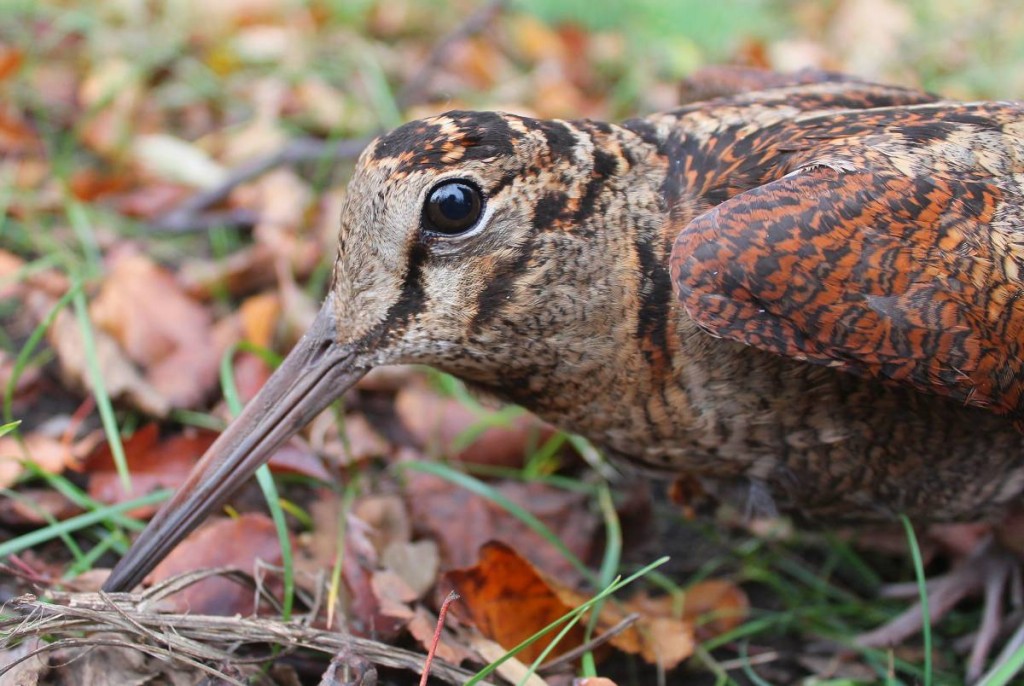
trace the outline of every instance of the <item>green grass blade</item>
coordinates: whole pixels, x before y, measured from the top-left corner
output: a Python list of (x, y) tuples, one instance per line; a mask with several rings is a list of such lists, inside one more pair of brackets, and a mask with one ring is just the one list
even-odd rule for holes
[[(282, 556), (283, 582), (282, 617), (286, 622), (291, 616), (295, 589), (293, 553), (287, 523), (279, 494), (268, 466), (264, 464), (257, 469), (256, 474), (257, 481), (262, 491), (278, 536)], [(231, 347), (223, 354), (220, 366), (220, 376), (222, 391), (232, 415), (236, 416), (241, 413), (243, 407), (237, 390), (232, 363), (234, 355), (244, 347), (240, 344)], [(256, 346), (246, 346), (247, 350)]]
[(986, 675), (983, 679), (977, 686), (1005, 686), (1014, 682), (1014, 678), (1019, 676), (1024, 669), (1024, 645), (1017, 648), (1009, 658), (993, 671)]
[(171, 494), (171, 490), (163, 489), (138, 498), (88, 512), (23, 535), (0, 544), (0, 559), (69, 533), (89, 527), (136, 508), (157, 504), (167, 499)]
[(116, 469), (120, 477), (122, 485), (126, 493), (132, 493), (131, 478), (121, 437), (117, 424), (111, 400), (106, 387), (99, 361), (93, 327), (88, 312), (86, 299), (80, 288), (74, 288), (71, 299), (83, 340), (84, 355), (88, 373), (106, 437), (111, 450)]
[(4, 391), (4, 422), (12, 422), (13, 396), (18, 380), (21, 376), (46, 332), (62, 309), (80, 292), (81, 284), (76, 283), (58, 300), (35, 329), (31, 333), (15, 359), (10, 377)]
[(932, 647), (931, 618), (928, 595), (921, 553), (913, 526), (909, 519), (906, 515), (900, 515), (900, 519), (903, 525), (907, 538), (919, 590), (922, 618), (922, 632), (924, 647), (924, 686), (930, 686), (933, 682)]

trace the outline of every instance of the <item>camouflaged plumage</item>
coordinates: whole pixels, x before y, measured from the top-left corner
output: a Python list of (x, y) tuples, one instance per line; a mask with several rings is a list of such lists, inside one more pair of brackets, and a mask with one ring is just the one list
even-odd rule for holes
[[(429, 364), (460, 377), (474, 388), (520, 404), (562, 428), (582, 434), (620, 460), (663, 473), (687, 472), (750, 509), (783, 509), (829, 521), (891, 518), (901, 513), (922, 521), (995, 518), (1024, 492), (1021, 269), (1024, 256), (1024, 106), (1018, 103), (950, 103), (925, 93), (824, 74), (778, 75), (747, 73), (716, 88), (753, 90), (614, 125), (595, 121), (545, 121), (494, 112), (452, 112), (403, 126), (373, 142), (361, 157), (344, 202), (332, 288), (312, 327), (245, 410), (222, 434), (107, 580), (106, 590), (129, 589), (284, 442), (373, 366), (398, 363)], [(479, 219), (448, 236), (429, 229), (424, 204), (441, 183), (479, 190)]]
[[(786, 81), (775, 77), (764, 88), (614, 125), (592, 121), (544, 121), (493, 112), (454, 112), (406, 125), (378, 139), (362, 156), (344, 209), (336, 279), (340, 339), (358, 333), (375, 352), (369, 364), (412, 362), (431, 364), (463, 378), (474, 387), (521, 404), (561, 427), (583, 434), (615, 456), (656, 471), (685, 470), (751, 493), (770, 492), (783, 508), (827, 519), (887, 518), (901, 512), (928, 519), (971, 519), (996, 513), (1024, 490), (1024, 440), (1013, 424), (1024, 416), (1021, 375), (1024, 107), (1014, 103), (948, 104), (929, 94), (832, 76)], [(439, 179), (468, 178), (482, 189), (488, 209), (478, 234), (454, 240), (427, 235), (419, 227), (423, 195)]]

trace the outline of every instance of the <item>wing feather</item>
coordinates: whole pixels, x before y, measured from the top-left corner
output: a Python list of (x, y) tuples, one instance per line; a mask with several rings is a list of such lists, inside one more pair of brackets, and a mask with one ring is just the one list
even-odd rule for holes
[(851, 150), (846, 141), (845, 165), (811, 163), (780, 179), (737, 195), (691, 221), (678, 235), (670, 258), (675, 292), (693, 319), (710, 333), (788, 357), (892, 381), (1024, 419), (1024, 283), (1024, 230), (1019, 183), (973, 169), (929, 175), (908, 165)]

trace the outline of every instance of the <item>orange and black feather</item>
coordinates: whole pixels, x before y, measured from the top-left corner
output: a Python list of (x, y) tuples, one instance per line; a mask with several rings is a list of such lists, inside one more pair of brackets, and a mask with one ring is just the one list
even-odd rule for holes
[(709, 333), (785, 356), (908, 385), (920, 391), (946, 396), (1020, 420), (1024, 418), (1024, 169), (1024, 105), (991, 103), (980, 105), (938, 105), (831, 113), (786, 124), (786, 158), (767, 168), (765, 183), (739, 193), (692, 220), (679, 232), (670, 258), (675, 293), (693, 319)]

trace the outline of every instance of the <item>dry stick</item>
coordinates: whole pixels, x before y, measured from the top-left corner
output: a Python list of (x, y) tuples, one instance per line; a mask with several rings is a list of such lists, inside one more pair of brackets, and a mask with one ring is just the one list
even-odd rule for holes
[[(116, 645), (135, 648), (164, 659), (178, 660), (203, 669), (207, 661), (261, 662), (271, 656), (243, 657), (233, 653), (240, 645), (277, 645), (292, 649), (300, 648), (331, 654), (346, 650), (370, 663), (415, 672), (421, 669), (423, 655), (367, 639), (317, 629), (297, 623), (285, 623), (268, 619), (155, 613), (141, 609), (152, 602), (155, 594), (137, 594), (53, 593), (53, 599), (69, 605), (56, 605), (42, 602), (31, 596), (22, 596), (9, 602), (5, 608), (12, 616), (0, 620), (0, 647), (34, 636), (48, 635), (57, 639), (63, 645), (84, 645), (85, 641), (76, 642), (68, 637), (112, 631), (120, 636)], [(433, 663), (433, 674), (451, 684), (462, 684), (473, 675), (469, 672), (439, 660)], [(13, 664), (0, 665), (0, 683), (3, 675)], [(117, 604), (118, 611), (111, 611), (111, 604)]]
[(279, 166), (310, 161), (351, 159), (357, 157), (370, 140), (365, 138), (325, 141), (313, 138), (298, 138), (290, 141), (273, 153), (256, 158), (233, 169), (223, 181), (212, 187), (188, 198), (176, 207), (152, 223), (152, 230), (167, 232), (181, 232), (198, 231), (221, 225), (252, 224), (256, 218), (251, 212), (238, 210), (203, 215), (204, 210), (226, 199), (234, 188)]
[(542, 674), (548, 674), (556, 668), (573, 661), (585, 653), (593, 650), (607, 642), (631, 626), (642, 616), (638, 613), (631, 613), (625, 617), (606, 631), (587, 642), (548, 661), (540, 666), (537, 671)]
[(396, 100), (400, 108), (405, 108), (422, 101), (425, 96), (430, 81), (434, 73), (443, 63), (451, 48), (458, 43), (482, 32), (505, 6), (508, 0), (492, 0), (472, 13), (458, 26), (436, 43), (423, 65), (409, 80), (396, 96)]
[(419, 686), (427, 686), (427, 682), (432, 662), (440, 640), (446, 617), (450, 604), (461, 597), (454, 590), (449, 592), (440, 609), (437, 623), (431, 646), (428, 652), (424, 665)]

